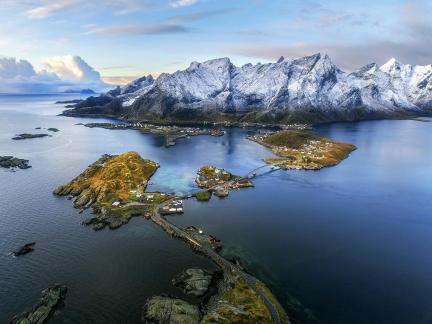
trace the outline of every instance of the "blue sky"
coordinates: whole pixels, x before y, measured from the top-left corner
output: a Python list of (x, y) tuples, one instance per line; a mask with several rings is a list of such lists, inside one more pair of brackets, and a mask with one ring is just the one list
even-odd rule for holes
[(78, 55), (99, 72), (105, 80), (119, 82), (150, 73), (172, 72), (187, 67), (191, 61), (200, 61), (223, 56), (230, 57), (235, 64), (275, 61), (279, 56), (294, 57), (313, 54), (317, 52), (328, 53), (341, 68), (351, 70), (371, 62), (383, 63), (393, 56), (405, 63), (422, 64), (432, 63), (432, 17), (431, 1), (410, 1), (388, 0), (373, 1), (333, 0), (329, 1), (247, 0), (230, 1), (222, 0), (60, 0), (53, 1), (35, 0), (2, 0), (0, 11), (0, 55), (25, 59), (32, 63), (36, 69), (43, 69), (48, 58), (55, 56)]

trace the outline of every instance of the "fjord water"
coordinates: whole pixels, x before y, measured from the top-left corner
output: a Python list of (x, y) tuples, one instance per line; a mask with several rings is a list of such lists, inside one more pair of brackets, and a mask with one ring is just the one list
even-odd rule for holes
[[(332, 138), (353, 143), (359, 148), (338, 166), (317, 171), (279, 171), (256, 178), (254, 188), (232, 192), (229, 198), (202, 203), (187, 200), (184, 215), (170, 218), (176, 224), (200, 226), (224, 241), (224, 255), (239, 256), (251, 272), (268, 284), (287, 308), (301, 310), (305, 319), (309, 308), (319, 323), (428, 323), (432, 321), (430, 294), (432, 290), (432, 213), (432, 145), (430, 141), (432, 125), (429, 121), (404, 120), (330, 124), (317, 127), (315, 131)], [(161, 164), (148, 190), (165, 190), (185, 193), (196, 189), (193, 181), (196, 170), (204, 164), (211, 163), (241, 175), (262, 164), (262, 159), (272, 155), (269, 150), (245, 139), (248, 129), (228, 129), (224, 137), (197, 137), (179, 141), (175, 147), (165, 148), (163, 138), (130, 130), (89, 129), (75, 124), (96, 121), (88, 118), (71, 118), (56, 116), (63, 108), (52, 103), (65, 97), (41, 96), (0, 96), (0, 155), (12, 155), (30, 160), (32, 169), (14, 172), (0, 169), (0, 323), (7, 322), (13, 315), (31, 307), (38, 299), (42, 289), (54, 283), (66, 284), (69, 288), (64, 308), (52, 319), (52, 323), (134, 323), (140, 320), (140, 308), (148, 297), (162, 292), (188, 299), (170, 284), (171, 277), (188, 267), (215, 267), (207, 260), (192, 253), (186, 245), (169, 237), (151, 222), (138, 217), (119, 230), (95, 232), (79, 224), (88, 214), (79, 215), (68, 199), (53, 197), (52, 189), (68, 181), (104, 153), (114, 154), (132, 150)], [(60, 128), (52, 137), (20, 141), (9, 140), (16, 133), (37, 132), (37, 126)], [(10, 251), (29, 241), (37, 241), (35, 252), (19, 258), (10, 257)]]

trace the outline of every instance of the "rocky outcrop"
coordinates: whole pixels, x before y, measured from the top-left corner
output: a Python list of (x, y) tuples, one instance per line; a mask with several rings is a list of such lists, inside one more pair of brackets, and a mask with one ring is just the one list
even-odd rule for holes
[(53, 314), (54, 310), (65, 297), (67, 292), (67, 287), (60, 285), (55, 285), (52, 287), (50, 287), (42, 291), (42, 296), (40, 301), (30, 310), (16, 316), (10, 321), (10, 324), (41, 324), (46, 322), (52, 314)]
[(420, 66), (404, 65), (393, 59), (379, 68), (376, 64), (370, 64), (351, 73), (342, 72), (327, 55), (317, 54), (295, 59), (280, 59), (275, 63), (235, 66), (226, 58), (211, 60), (202, 63), (194, 62), (187, 69), (170, 74), (163, 73), (155, 81), (151, 76), (138, 79), (126, 86), (112, 90), (96, 98), (92, 97), (77, 105), (75, 109), (66, 111), (65, 115), (78, 115), (82, 114), (114, 116), (132, 120), (155, 120), (178, 121), (184, 120), (211, 121), (224, 120), (271, 123), (346, 121), (375, 118), (398, 118), (428, 114), (432, 114), (432, 65)]
[(31, 167), (28, 163), (29, 163), (29, 160), (24, 159), (20, 159), (12, 156), (0, 156), (0, 167), (7, 168), (12, 168), (27, 169)]
[(173, 285), (182, 289), (184, 293), (193, 295), (198, 297), (204, 295), (208, 290), (211, 283), (212, 278), (212, 274), (202, 269), (190, 268), (192, 269), (187, 269), (182, 273), (178, 276), (172, 280)]
[(46, 137), (50, 137), (52, 135), (44, 134), (34, 134), (22, 133), (24, 134), (19, 134), (13, 137), (12, 140), (19, 140), (30, 139)]
[(137, 152), (129, 152), (119, 155), (104, 155), (90, 166), (82, 173), (68, 184), (56, 188), (53, 193), (54, 195), (65, 196), (70, 195), (74, 197), (74, 206), (77, 208), (87, 208), (93, 205), (109, 207), (115, 201), (127, 201), (132, 191), (138, 188), (142, 191), (144, 191), (150, 178), (158, 168), (158, 164), (152, 161), (142, 159)]
[(148, 300), (144, 306), (142, 312), (142, 317), (143, 321), (149, 321), (152, 323), (187, 324), (197, 324), (200, 322), (201, 316), (198, 306), (190, 304), (180, 299), (162, 296), (155, 296)]
[(33, 242), (29, 242), (31, 243), (27, 243), (19, 248), (17, 250), (13, 251), (13, 255), (17, 257), (20, 256), (27, 254), (34, 251), (34, 245), (37, 243)]

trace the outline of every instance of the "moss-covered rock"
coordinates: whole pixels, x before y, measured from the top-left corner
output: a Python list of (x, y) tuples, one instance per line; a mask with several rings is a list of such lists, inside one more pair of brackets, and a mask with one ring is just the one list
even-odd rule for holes
[[(225, 273), (224, 278), (219, 284), (218, 289), (218, 294), (212, 297), (209, 303), (204, 310), (204, 315), (201, 323), (205, 324), (216, 323), (243, 323), (247, 324), (262, 323), (273, 323), (272, 316), (266, 305), (261, 298), (241, 276), (230, 275)], [(270, 291), (264, 284), (257, 280), (257, 285), (262, 292), (266, 297), (275, 307), (282, 323), (288, 323), (288, 318), (284, 310)]]
[(202, 269), (190, 268), (192, 269), (187, 269), (178, 276), (172, 280), (174, 286), (178, 287), (182, 289), (184, 293), (193, 295), (198, 297), (204, 295), (208, 290), (211, 283), (212, 278), (212, 274)]
[(142, 315), (142, 319), (145, 321), (150, 321), (156, 323), (183, 324), (198, 324), (201, 318), (201, 314), (199, 310), (198, 306), (190, 304), (184, 301), (179, 299), (161, 296), (155, 296), (147, 301), (143, 308)]
[(200, 191), (195, 194), (196, 199), (199, 201), (209, 201), (211, 198), (211, 192), (207, 191)]
[(42, 296), (39, 302), (34, 306), (32, 310), (23, 313), (14, 317), (10, 323), (13, 324), (41, 324), (46, 322), (53, 313), (55, 308), (65, 297), (67, 290), (65, 286), (60, 285), (56, 285), (46, 289), (42, 291)]

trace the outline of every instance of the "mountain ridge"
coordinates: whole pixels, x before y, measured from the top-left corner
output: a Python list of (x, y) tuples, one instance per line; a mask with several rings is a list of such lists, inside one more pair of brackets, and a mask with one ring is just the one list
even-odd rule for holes
[(177, 71), (171, 74), (165, 72), (155, 79), (150, 75), (139, 78), (124, 86), (109, 91), (98, 97), (92, 97), (80, 103), (73, 109), (65, 111), (65, 115), (79, 115), (112, 116), (129, 120), (188, 121), (220, 121), (224, 120), (272, 123), (346, 121), (366, 119), (401, 118), (432, 114), (432, 65), (416, 66), (400, 63), (393, 58), (382, 66), (372, 63), (348, 73), (341, 70), (334, 64), (328, 55), (317, 54), (293, 59), (286, 59), (282, 57), (275, 63), (246, 64), (238, 68), (227, 57), (201, 62), (192, 62), (187, 69)]

